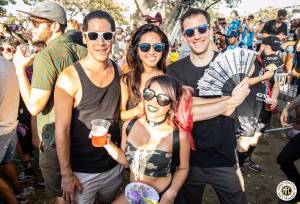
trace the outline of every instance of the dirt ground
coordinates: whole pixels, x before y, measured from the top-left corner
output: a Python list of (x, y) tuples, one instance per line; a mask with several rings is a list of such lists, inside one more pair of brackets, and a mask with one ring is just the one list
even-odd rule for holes
[[(243, 173), (245, 183), (247, 199), (249, 204), (276, 204), (280, 202), (276, 194), (276, 188), (279, 182), (287, 179), (280, 170), (278, 165), (276, 163), (276, 158), (278, 154), (284, 145), (288, 142), (288, 138), (286, 137), (284, 133), (276, 132), (276, 134), (267, 134), (261, 139), (260, 143), (256, 149), (254, 153), (254, 160), (262, 166), (262, 172), (258, 173), (252, 171), (247, 169)], [(51, 202), (45, 198), (45, 194), (43, 188), (35, 186), (36, 191), (31, 197), (31, 203), (36, 204), (50, 204)], [(205, 192), (204, 199), (203, 203), (208, 204), (215, 204), (219, 203), (215, 193), (211, 187), (207, 187)], [(297, 162), (297, 166), (300, 167), (300, 162)]]

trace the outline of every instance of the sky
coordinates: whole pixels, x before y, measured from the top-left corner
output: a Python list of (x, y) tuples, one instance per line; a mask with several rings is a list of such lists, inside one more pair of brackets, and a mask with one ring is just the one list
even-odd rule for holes
[[(298, 0), (242, 0), (242, 2), (237, 6), (239, 7), (235, 8), (240, 14), (247, 14), (255, 12), (262, 8), (270, 7), (270, 6), (278, 8), (283, 7), (294, 5), (300, 5), (300, 1)], [(17, 15), (16, 10), (22, 10), (26, 11), (30, 10), (30, 6), (24, 4), (22, 0), (16, 0), (17, 4), (15, 5), (11, 5), (6, 7), (7, 10), (14, 15)], [(232, 9), (228, 8), (227, 9), (225, 5), (221, 5), (220, 7), (220, 11), (224, 13), (226, 17), (229, 14)], [(129, 8), (132, 7), (126, 2), (131, 2), (133, 1), (121, 0), (115, 0), (116, 2), (120, 2)]]

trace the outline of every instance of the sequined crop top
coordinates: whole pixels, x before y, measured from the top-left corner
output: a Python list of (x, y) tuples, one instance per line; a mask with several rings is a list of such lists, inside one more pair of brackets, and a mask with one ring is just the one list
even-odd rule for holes
[(125, 155), (127, 159), (129, 162), (130, 168), (132, 169), (140, 174), (152, 177), (164, 177), (170, 175), (172, 158), (172, 153), (167, 152), (162, 150), (142, 150), (138, 149), (135, 147), (127, 140), (125, 148)]

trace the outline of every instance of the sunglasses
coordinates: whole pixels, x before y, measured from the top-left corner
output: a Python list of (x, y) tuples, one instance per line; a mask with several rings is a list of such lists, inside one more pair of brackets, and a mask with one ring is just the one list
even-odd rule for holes
[(151, 45), (153, 47), (156, 52), (163, 52), (163, 51), (165, 47), (165, 43), (157, 43), (152, 45), (149, 43), (142, 43), (138, 44), (139, 49), (143, 52), (147, 52), (151, 49)]
[(5, 51), (9, 53), (14, 53), (14, 50), (12, 48), (8, 48), (0, 47), (0, 52), (4, 52)]
[(89, 40), (93, 40), (93, 41), (98, 39), (98, 38), (102, 37), (103, 40), (108, 41), (112, 41), (114, 36), (114, 32), (96, 32), (90, 31), (92, 32), (85, 32), (85, 33), (89, 39)]
[(30, 18), (29, 21), (33, 26), (33, 27), (38, 28), (40, 24), (45, 23), (53, 23), (53, 21), (45, 20), (41, 20)]
[(203, 24), (201, 25), (197, 26), (199, 27), (189, 28), (183, 31), (183, 34), (188, 37), (193, 37), (195, 33), (196, 28), (200, 34), (202, 34), (206, 33), (209, 27), (209, 25), (207, 24)]
[(162, 107), (169, 105), (172, 101), (169, 97), (163, 94), (160, 94), (156, 95), (154, 90), (153, 90), (149, 88), (145, 88), (143, 92), (143, 96), (144, 100), (149, 101), (153, 99), (155, 97), (156, 97), (157, 103)]

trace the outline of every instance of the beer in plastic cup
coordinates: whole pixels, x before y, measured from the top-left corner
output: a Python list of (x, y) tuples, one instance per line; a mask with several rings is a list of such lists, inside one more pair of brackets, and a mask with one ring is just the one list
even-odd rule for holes
[(272, 103), (272, 99), (269, 97), (268, 97), (264, 100), (265, 104), (265, 110), (268, 111), (272, 111), (271, 107)]
[(102, 147), (106, 144), (107, 140), (107, 135), (110, 124), (110, 122), (103, 119), (97, 119), (92, 121), (91, 120), (92, 125), (92, 129), (90, 135), (92, 139), (92, 145), (96, 147)]
[(23, 44), (21, 47), (22, 50), (25, 57), (28, 57), (36, 53), (37, 49), (36, 47), (29, 44)]

